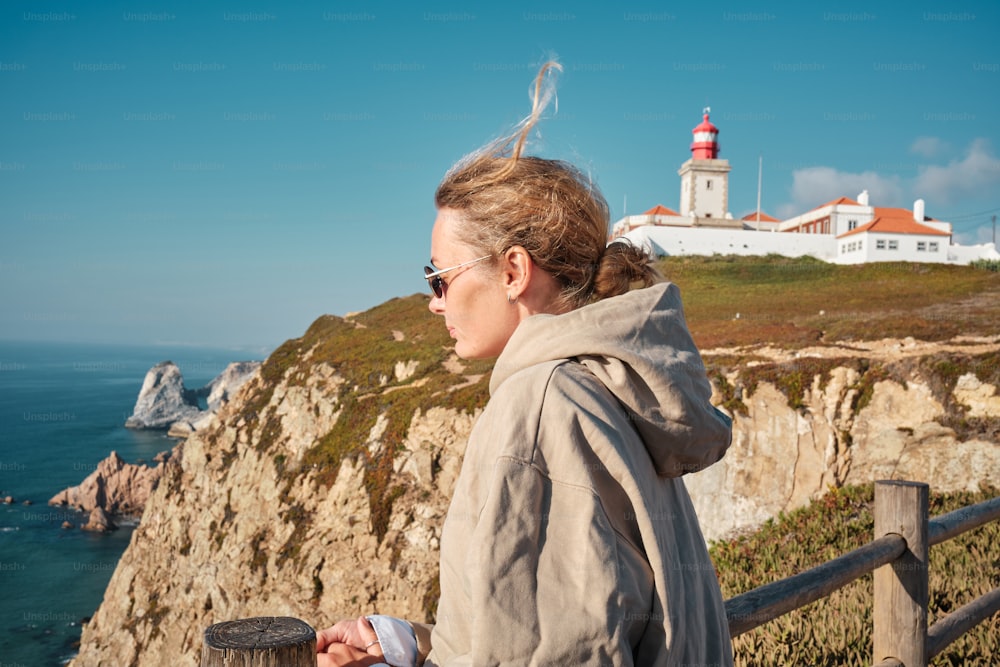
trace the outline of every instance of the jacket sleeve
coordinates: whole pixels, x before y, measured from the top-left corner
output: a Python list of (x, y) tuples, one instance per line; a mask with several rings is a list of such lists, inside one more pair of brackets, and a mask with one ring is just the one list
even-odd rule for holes
[(615, 535), (597, 497), (586, 487), (554, 482), (528, 461), (502, 456), (496, 461), (485, 504), (475, 526), (466, 561), (469, 602), (473, 616), (469, 630), (468, 654), (449, 657), (445, 664), (570, 665), (631, 664), (632, 658), (623, 609), (636, 608), (621, 599), (629, 594), (630, 587), (620, 580)]

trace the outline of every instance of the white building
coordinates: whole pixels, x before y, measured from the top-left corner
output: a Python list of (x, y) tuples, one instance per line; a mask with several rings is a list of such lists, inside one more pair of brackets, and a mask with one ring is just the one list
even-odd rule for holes
[(680, 214), (659, 204), (640, 215), (625, 216), (612, 225), (611, 238), (625, 237), (650, 248), (659, 255), (709, 255), (713, 254), (811, 256), (830, 262), (845, 264), (888, 261), (931, 262), (965, 264), (977, 259), (1000, 259), (994, 244), (963, 246), (952, 244), (952, 224), (926, 217), (923, 199), (916, 200), (912, 209), (870, 206), (868, 191), (861, 192), (855, 200), (844, 196), (781, 222), (763, 212), (752, 213), (736, 221), (728, 210), (728, 161), (719, 158), (718, 129), (710, 122), (707, 108), (702, 123), (693, 129), (692, 157), (678, 171), (681, 181)]
[(838, 248), (838, 262), (848, 264), (887, 261), (904, 261), (948, 263), (949, 259), (948, 251), (951, 246), (951, 225), (923, 218), (923, 200), (917, 200), (913, 211), (897, 208), (875, 208), (870, 220), (837, 236)]

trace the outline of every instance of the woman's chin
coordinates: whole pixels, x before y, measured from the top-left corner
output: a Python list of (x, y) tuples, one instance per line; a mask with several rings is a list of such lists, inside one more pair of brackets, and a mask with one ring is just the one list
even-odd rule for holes
[(468, 344), (460, 340), (456, 340), (455, 349), (455, 354), (461, 359), (469, 361), (494, 358), (498, 355), (490, 354), (483, 350)]

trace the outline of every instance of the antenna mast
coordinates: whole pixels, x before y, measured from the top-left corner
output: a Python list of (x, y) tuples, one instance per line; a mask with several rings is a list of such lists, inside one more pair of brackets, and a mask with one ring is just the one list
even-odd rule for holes
[(756, 219), (756, 226), (755, 231), (759, 231), (759, 227), (761, 207), (762, 172), (762, 155), (759, 153), (758, 179), (757, 196)]

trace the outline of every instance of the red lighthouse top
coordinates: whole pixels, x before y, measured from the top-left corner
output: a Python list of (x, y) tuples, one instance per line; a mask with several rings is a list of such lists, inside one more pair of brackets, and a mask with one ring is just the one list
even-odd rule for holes
[(710, 108), (706, 107), (703, 114), (703, 121), (692, 130), (694, 140), (690, 147), (693, 159), (717, 159), (719, 151), (719, 146), (717, 140), (719, 129), (711, 123), (709, 119)]

